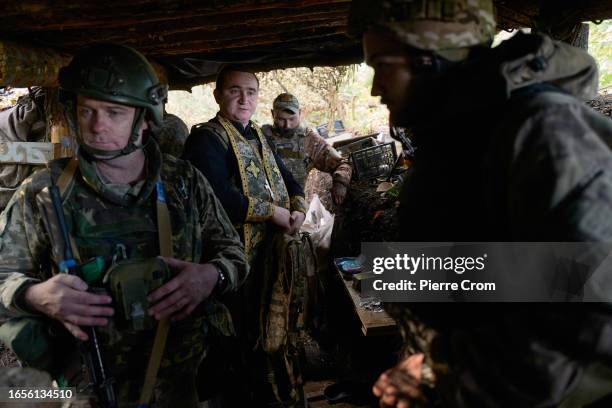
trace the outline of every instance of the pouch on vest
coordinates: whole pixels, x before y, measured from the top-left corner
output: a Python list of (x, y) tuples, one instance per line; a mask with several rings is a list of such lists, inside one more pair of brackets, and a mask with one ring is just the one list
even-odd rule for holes
[(137, 331), (154, 329), (156, 325), (155, 319), (147, 315), (149, 304), (147, 297), (151, 292), (169, 280), (171, 276), (171, 272), (166, 263), (161, 258), (148, 258), (146, 259), (131, 259), (122, 261), (114, 265), (107, 271), (103, 282), (109, 289), (116, 305), (116, 322), (118, 327)]
[(55, 378), (62, 373), (65, 366), (69, 362), (67, 358), (76, 347), (74, 337), (58, 322), (46, 317), (21, 317), (10, 319), (0, 326), (0, 341), (8, 346), (17, 356), (24, 365), (49, 372)]

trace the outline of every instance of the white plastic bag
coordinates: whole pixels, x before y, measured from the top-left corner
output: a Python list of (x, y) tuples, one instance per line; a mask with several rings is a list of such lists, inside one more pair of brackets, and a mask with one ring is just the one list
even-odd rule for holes
[(301, 232), (308, 232), (311, 236), (312, 241), (316, 248), (328, 250), (330, 246), (334, 220), (334, 216), (327, 210), (321, 202), (317, 194), (314, 194), (312, 198), (303, 224), (301, 228)]

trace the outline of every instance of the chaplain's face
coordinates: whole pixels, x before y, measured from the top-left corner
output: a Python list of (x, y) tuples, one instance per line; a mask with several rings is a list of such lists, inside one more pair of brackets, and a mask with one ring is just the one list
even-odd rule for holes
[[(91, 147), (97, 149), (110, 151), (123, 149), (127, 144), (131, 133), (136, 111), (135, 107), (109, 102), (93, 99), (79, 95), (77, 99), (76, 115), (80, 133), (82, 138), (82, 142)], [(143, 121), (136, 144), (140, 144), (143, 130), (147, 128), (146, 121)]]
[(246, 72), (234, 71), (230, 71), (226, 75), (222, 85), (222, 89), (215, 89), (214, 94), (215, 100), (219, 105), (222, 116), (226, 118), (247, 125), (257, 106), (258, 92), (258, 85), (257, 80), (254, 74)]

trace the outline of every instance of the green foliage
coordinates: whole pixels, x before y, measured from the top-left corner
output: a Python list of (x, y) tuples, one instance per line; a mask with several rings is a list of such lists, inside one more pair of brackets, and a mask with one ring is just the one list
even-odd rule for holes
[[(373, 79), (373, 70), (364, 64), (350, 66), (336, 67), (295, 68), (258, 74), (261, 84), (258, 106), (253, 119), (260, 124), (270, 123), (272, 102), (277, 95), (283, 92), (290, 92), (299, 99), (303, 112), (303, 122), (311, 127), (327, 123), (331, 117), (342, 120), (346, 128), (356, 133), (365, 134), (379, 131), (388, 128), (388, 112), (385, 106), (380, 104), (379, 98), (369, 95)], [(212, 95), (214, 84), (208, 84), (193, 88), (191, 93), (183, 91), (174, 91), (170, 92), (167, 110), (183, 119), (189, 127), (212, 118), (217, 113), (217, 105)], [(607, 20), (598, 25), (590, 23), (589, 51), (597, 60), (600, 71), (600, 88), (612, 87), (612, 20)]]
[(607, 20), (599, 24), (589, 23), (589, 53), (594, 56), (598, 63), (600, 74), (600, 89), (612, 86), (612, 20)]
[[(334, 67), (296, 68), (272, 71), (258, 75), (260, 82), (260, 89), (258, 106), (253, 118), (259, 124), (270, 123), (272, 103), (275, 97), (282, 92), (292, 93), (299, 99), (303, 114), (303, 122), (310, 127), (328, 123), (331, 116), (342, 121), (347, 129), (360, 134), (372, 133), (380, 128), (388, 128), (388, 113), (384, 105), (380, 105), (379, 98), (371, 97), (370, 92), (374, 70), (364, 64), (350, 66)], [(180, 91), (170, 91), (167, 111), (181, 117), (189, 127), (214, 117), (218, 108), (213, 96), (214, 83), (192, 88), (192, 92)]]

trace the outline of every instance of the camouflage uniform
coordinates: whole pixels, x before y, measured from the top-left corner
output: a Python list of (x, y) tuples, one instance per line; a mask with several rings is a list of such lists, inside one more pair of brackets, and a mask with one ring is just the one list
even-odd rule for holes
[[(97, 171), (95, 165), (79, 155), (79, 168), (63, 201), (68, 226), (76, 242), (81, 259), (86, 261), (93, 256), (103, 256), (108, 267), (113, 257), (124, 253), (128, 258), (153, 257), (159, 254), (155, 208), (155, 183), (161, 177), (170, 214), (174, 255), (177, 259), (197, 263), (211, 263), (224, 272), (228, 279), (230, 289), (235, 289), (245, 277), (247, 270), (243, 247), (236, 232), (205, 178), (188, 163), (160, 153), (156, 143), (152, 142), (146, 148), (146, 179), (132, 186), (107, 183)], [(57, 269), (58, 259), (52, 257), (50, 233), (38, 203), (41, 192), (50, 183), (49, 176), (56, 178), (66, 164), (66, 159), (50, 163), (50, 170), (38, 172), (24, 182), (0, 217), (0, 315), (10, 317), (33, 316), (33, 312), (24, 305), (21, 295), (28, 285), (50, 278)], [(206, 334), (213, 332), (231, 335), (231, 321), (227, 310), (211, 296), (187, 318), (171, 325), (156, 385), (156, 406), (194, 406), (197, 401), (195, 390), (195, 373), (207, 347)], [(133, 406), (139, 395), (154, 336), (154, 330), (134, 331), (117, 329), (113, 320), (108, 326), (99, 328), (107, 370), (116, 380), (116, 393), (121, 404)]]
[(291, 136), (283, 136), (273, 125), (263, 125), (262, 130), (272, 146), (299, 183), (304, 188), (308, 174), (312, 168), (332, 174), (334, 183), (338, 183), (348, 187), (352, 173), (352, 168), (346, 161), (342, 159), (338, 152), (325, 141), (316, 131), (310, 128), (299, 127)]
[[(435, 242), (505, 242), (612, 241), (612, 122), (582, 102), (593, 97), (597, 89), (597, 64), (586, 52), (543, 36), (518, 34), (494, 49), (484, 50), (438, 72), (427, 93), (417, 102), (421, 113), (411, 118), (417, 150), (413, 166), (401, 192), (399, 214), (402, 241)], [(436, 375), (436, 388), (447, 407), (480, 407), (607, 406), (612, 395), (611, 348), (606, 338), (612, 320), (609, 305), (601, 304), (446, 304), (393, 304), (388, 309), (405, 327), (408, 336), (415, 336), (413, 314), (440, 332), (430, 345), (417, 347), (430, 348), (428, 360)], [(484, 38), (467, 45), (458, 40), (487, 31), (491, 1), (457, 1), (455, 5), (468, 7), (461, 16), (467, 23), (463, 37), (458, 24), (454, 36), (443, 36), (445, 19), (413, 22), (384, 24), (403, 44), (444, 56), (461, 56), (462, 47), (485, 44)], [(609, 293), (612, 289), (606, 281), (599, 290)], [(422, 2), (402, 2), (407, 9)], [(470, 23), (481, 18), (485, 21), (470, 28)], [(439, 38), (437, 43), (426, 42), (427, 38)], [(427, 7), (433, 14), (441, 9)], [(443, 4), (432, 0), (425, 5)], [(450, 44), (442, 39), (454, 39)]]
[(189, 134), (189, 130), (186, 124), (178, 116), (171, 114), (164, 114), (162, 126), (156, 126), (155, 124), (151, 124), (151, 131), (155, 137), (159, 145), (160, 149), (163, 153), (172, 155), (179, 158), (182, 155), (185, 142)]
[[(597, 72), (592, 58), (577, 49), (538, 35), (518, 35), (491, 52), (479, 65), (450, 74), (440, 86), (449, 97), (446, 107), (436, 109), (413, 129), (418, 150), (411, 174), (403, 188), (399, 213), (402, 240), (478, 242), (485, 241), (612, 241), (612, 155), (609, 147), (612, 142), (612, 123), (581, 102), (596, 89)], [(610, 368), (604, 366), (602, 376), (591, 375), (592, 364), (600, 365), (602, 351), (578, 339), (601, 336), (602, 325), (609, 325), (612, 317), (600, 312), (596, 305), (509, 306), (501, 304), (488, 305), (485, 310), (477, 305), (464, 305), (452, 309), (439, 304), (425, 309), (419, 305), (410, 306), (417, 315), (423, 316), (444, 335), (437, 358), (448, 363), (452, 370), (437, 372), (442, 382), (449, 381), (461, 391), (457, 394), (447, 393), (444, 397), (454, 399), (451, 406), (483, 406), (479, 401), (504, 401), (513, 406), (558, 405), (587, 382), (608, 384), (603, 394), (612, 392)], [(579, 404), (595, 401), (603, 395), (594, 392)], [(580, 322), (597, 320), (591, 327)], [(449, 197), (459, 197), (448, 206)]]

